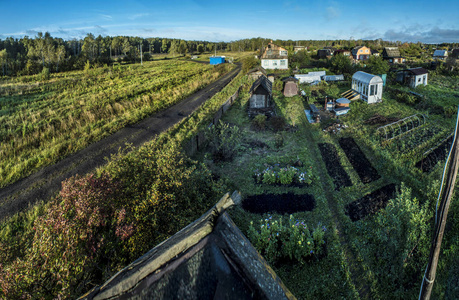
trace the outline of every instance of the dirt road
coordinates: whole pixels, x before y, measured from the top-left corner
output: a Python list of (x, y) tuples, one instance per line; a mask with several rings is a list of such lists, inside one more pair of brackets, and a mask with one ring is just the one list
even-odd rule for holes
[(0, 220), (23, 210), (41, 200), (47, 200), (60, 189), (62, 181), (76, 174), (85, 174), (106, 163), (106, 158), (115, 153), (121, 148), (125, 148), (127, 142), (137, 147), (152, 139), (160, 133), (166, 130), (189, 115), (203, 103), (222, 89), (239, 73), (241, 66), (237, 67), (211, 84), (177, 104), (153, 115), (135, 124), (127, 126), (114, 134), (88, 146), (88, 147), (69, 156), (53, 165), (48, 166), (35, 173), (0, 190)]

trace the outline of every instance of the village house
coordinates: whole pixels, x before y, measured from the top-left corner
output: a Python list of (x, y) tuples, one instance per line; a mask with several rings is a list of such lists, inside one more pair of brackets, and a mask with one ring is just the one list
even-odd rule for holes
[(427, 85), (428, 81), (428, 71), (423, 68), (419, 67), (418, 68), (414, 68), (403, 70), (397, 72), (396, 79), (397, 81), (410, 86), (410, 87), (415, 88), (420, 85)]
[(454, 59), (459, 59), (459, 48), (455, 48), (457, 49), (453, 49), (453, 51), (451, 53), (451, 57), (456, 58)]
[(352, 51), (352, 54), (355, 60), (362, 60), (360, 61), (368, 60), (371, 55), (371, 49), (365, 46), (357, 46), (359, 47), (355, 47)]
[(384, 60), (387, 60), (389, 64), (394, 64), (405, 63), (405, 58), (404, 58), (400, 55), (400, 51), (398, 47), (385, 47), (383, 50), (382, 56)]
[(299, 52), (300, 51), (306, 51), (307, 49), (307, 47), (305, 46), (294, 46), (294, 47), (293, 49), (295, 54)]
[(266, 69), (288, 69), (288, 52), (286, 49), (276, 45), (271, 41), (265, 49), (261, 57), (261, 66)]
[(360, 71), (358, 71), (353, 75), (352, 80), (352, 89), (360, 95), (360, 98), (369, 104), (381, 102), (382, 100), (383, 79), (379, 76)]
[(435, 50), (433, 56), (434, 60), (435, 59), (445, 60), (448, 56), (448, 51), (446, 50)]
[(343, 49), (338, 49), (340, 50), (336, 50), (334, 53), (334, 56), (338, 55), (342, 55), (347, 57), (351, 57), (351, 51)]
[(323, 49), (319, 49), (317, 52), (317, 55), (319, 59), (329, 58), (333, 56), (335, 51), (338, 50), (332, 47), (323, 47)]
[(284, 83), (284, 89), (283, 93), (285, 97), (291, 97), (297, 95), (298, 95), (298, 79), (294, 77), (289, 77), (282, 80)]
[(254, 82), (249, 92), (250, 93), (249, 108), (265, 108), (271, 106), (272, 92), (272, 84), (266, 76), (262, 75)]
[(255, 80), (264, 75), (265, 76), (267, 76), (267, 73), (265, 69), (259, 66), (248, 71), (247, 75), (249, 79)]

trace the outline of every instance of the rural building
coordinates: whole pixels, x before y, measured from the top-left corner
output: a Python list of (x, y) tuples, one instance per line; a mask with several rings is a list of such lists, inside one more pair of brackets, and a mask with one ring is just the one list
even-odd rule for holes
[(267, 74), (267, 76), (268, 80), (272, 83), (274, 83), (276, 76), (274, 73), (269, 73), (271, 74)]
[(319, 49), (317, 52), (317, 55), (319, 59), (329, 58), (333, 56), (336, 49), (329, 47), (324, 47), (323, 49)]
[(293, 76), (299, 80), (299, 83), (307, 83), (311, 84), (312, 83), (319, 82), (323, 79), (321, 78), (326, 75), (326, 72), (324, 71), (318, 71), (314, 72), (310, 72), (307, 74), (296, 74)]
[(371, 49), (365, 46), (357, 46), (359, 47), (355, 47), (352, 51), (352, 54), (355, 60), (368, 60), (371, 54)]
[(225, 63), (225, 56), (212, 56), (214, 57), (210, 57), (210, 64), (212, 65), (216, 65), (220, 64)]
[(340, 50), (336, 50), (333, 55), (335, 56), (338, 55), (342, 55), (347, 57), (351, 57), (351, 51), (343, 49), (338, 49)]
[(265, 49), (261, 57), (261, 66), (266, 69), (288, 69), (288, 52), (286, 49), (276, 45), (271, 41)]
[(446, 50), (435, 50), (433, 56), (434, 59), (438, 59), (443, 60), (447, 58), (448, 56), (448, 51)]
[(451, 57), (456, 58), (454, 59), (459, 59), (459, 48), (455, 48), (457, 49), (453, 49), (453, 51), (451, 53)]
[(271, 81), (269, 81), (267, 77), (263, 75), (256, 80), (253, 84), (249, 92), (250, 93), (249, 108), (265, 108), (271, 106), (272, 92), (272, 85)]
[(391, 64), (396, 64), (403, 63), (405, 62), (405, 58), (404, 58), (400, 55), (400, 51), (398, 47), (385, 47), (382, 54), (383, 59), (388, 61), (390, 65)]
[(294, 77), (289, 77), (282, 80), (284, 83), (284, 88), (283, 93), (285, 97), (291, 97), (297, 95), (298, 95), (298, 79)]
[(371, 50), (371, 55), (374, 56), (379, 57), (380, 55), (379, 51), (372, 49)]
[(249, 70), (247, 74), (249, 79), (255, 80), (262, 76), (267, 76), (266, 70), (264, 68), (260, 67), (257, 67), (250, 70)]
[(415, 88), (420, 85), (427, 85), (428, 83), (428, 71), (423, 68), (419, 67), (417, 68), (413, 68), (400, 71), (398, 71), (396, 75), (396, 79), (397, 81), (410, 86), (410, 87)]
[(226, 209), (232, 205), (241, 203), (241, 195), (235, 191), (231, 196), (227, 194), (205, 214), (151, 250), (123, 269), (103, 284), (95, 287), (79, 299), (85, 300), (102, 299), (280, 299), (285, 300), (293, 298), (292, 294), (286, 287), (264, 259), (226, 213)]
[(326, 81), (327, 82), (344, 81), (344, 75), (340, 74), (342, 75), (328, 75), (322, 76), (322, 79)]
[(305, 46), (294, 46), (294, 47), (293, 49), (295, 54), (299, 52), (300, 51), (306, 51), (307, 49), (307, 47)]
[(353, 75), (352, 80), (352, 90), (356, 91), (360, 96), (360, 98), (369, 104), (380, 102), (382, 101), (382, 97), (383, 81), (380, 76), (374, 75), (360, 71), (358, 71)]

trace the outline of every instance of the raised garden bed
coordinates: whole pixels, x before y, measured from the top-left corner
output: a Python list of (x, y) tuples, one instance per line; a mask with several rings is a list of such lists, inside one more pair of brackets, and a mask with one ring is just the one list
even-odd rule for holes
[(451, 147), (452, 143), (454, 137), (452, 135), (451, 137), (445, 140), (436, 148), (420, 161), (416, 163), (416, 167), (422, 170), (422, 172), (429, 172), (437, 165), (438, 161), (444, 161), (446, 158), (448, 154)]
[(242, 203), (243, 209), (252, 213), (257, 213), (259, 214), (271, 212), (271, 213), (288, 214), (305, 211), (312, 211), (315, 206), (315, 199), (311, 194), (296, 195), (292, 193), (286, 193), (284, 194), (270, 194), (254, 195), (246, 197)]
[(349, 176), (346, 172), (342, 166), (336, 149), (333, 144), (325, 143), (320, 143), (318, 144), (321, 154), (323, 160), (324, 160), (327, 170), (328, 174), (332, 177), (334, 185), (335, 185), (335, 190), (340, 190), (341, 187), (353, 186)]
[(376, 170), (371, 164), (359, 147), (353, 138), (340, 138), (339, 143), (349, 160), (353, 167), (356, 171), (360, 178), (363, 183), (366, 184), (376, 180), (381, 177)]
[(392, 199), (395, 195), (396, 185), (392, 183), (381, 188), (349, 204), (345, 206), (346, 215), (348, 215), (353, 222), (357, 221), (367, 216), (375, 213), (386, 206), (388, 200)]

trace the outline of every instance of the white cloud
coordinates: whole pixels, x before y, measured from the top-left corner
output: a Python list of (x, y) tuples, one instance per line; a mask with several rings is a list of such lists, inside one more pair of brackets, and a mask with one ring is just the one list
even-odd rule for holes
[(383, 36), (383, 39), (393, 41), (412, 42), (435, 43), (449, 42), (450, 43), (459, 41), (459, 29), (443, 29), (436, 26), (430, 29), (419, 30), (415, 30), (411, 27), (396, 31), (397, 30), (391, 29), (386, 31)]

